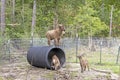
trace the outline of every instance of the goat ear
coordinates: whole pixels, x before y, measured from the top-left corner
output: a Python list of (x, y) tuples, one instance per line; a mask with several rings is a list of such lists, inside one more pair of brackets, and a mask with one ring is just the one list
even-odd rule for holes
[(63, 25), (61, 24), (59, 24), (58, 27), (63, 30), (65, 31), (65, 29)]
[(64, 26), (62, 24), (58, 24), (60, 26)]
[(60, 28), (61, 30), (61, 26), (57, 26)]
[(60, 28), (64, 25), (61, 24), (59, 24), (58, 27)]

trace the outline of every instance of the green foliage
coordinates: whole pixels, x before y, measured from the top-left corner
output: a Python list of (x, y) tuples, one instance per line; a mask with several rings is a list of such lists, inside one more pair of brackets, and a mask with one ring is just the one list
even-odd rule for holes
[[(79, 28), (77, 28), (79, 35), (83, 37), (83, 36), (99, 36), (103, 35), (101, 32), (101, 31), (106, 30), (108, 26), (103, 22), (101, 21), (99, 17), (94, 16), (94, 15), (96, 11), (94, 10), (92, 9), (94, 8), (91, 8), (87, 5), (84, 6), (79, 8), (79, 12), (75, 17), (75, 22), (74, 20), (75, 23), (74, 24)], [(97, 35), (96, 34), (97, 32)]]
[[(111, 5), (115, 6), (114, 7), (113, 16), (113, 23), (112, 36), (116, 36), (114, 37), (120, 36), (119, 33), (120, 35), (120, 13), (119, 8), (120, 10), (120, 4), (118, 0), (91, 0), (93, 1), (89, 0), (36, 0), (37, 4), (36, 9), (37, 7), (36, 14), (36, 25), (34, 31), (34, 36), (37, 37), (45, 37), (45, 32), (48, 30), (53, 28), (53, 22), (55, 15), (55, 9), (58, 16), (58, 22), (64, 24), (66, 27), (66, 36), (71, 36), (71, 35), (75, 36), (76, 33), (77, 31), (79, 35), (79, 36), (83, 37), (87, 36), (91, 36), (108, 37), (109, 31), (110, 17)], [(13, 38), (19, 38), (23, 37), (27, 38), (31, 36), (31, 29), (32, 19), (33, 1), (35, 0), (15, 0), (15, 15), (12, 15), (13, 8), (12, 1), (13, 0), (7, 0), (6, 3), (6, 24), (12, 24), (16, 23), (20, 25), (10, 26), (12, 25), (6, 25), (6, 37)], [(74, 32), (76, 32), (75, 33), (71, 33)], [(13, 19), (14, 16), (14, 21)]]

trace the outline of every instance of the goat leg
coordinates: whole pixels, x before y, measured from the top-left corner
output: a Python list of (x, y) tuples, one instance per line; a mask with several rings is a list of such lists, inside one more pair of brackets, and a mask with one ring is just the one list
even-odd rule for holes
[(50, 38), (49, 40), (48, 38), (48, 44), (50, 47), (51, 43), (50, 45), (51, 41)]
[(55, 39), (54, 42), (55, 46), (58, 46), (58, 39)]

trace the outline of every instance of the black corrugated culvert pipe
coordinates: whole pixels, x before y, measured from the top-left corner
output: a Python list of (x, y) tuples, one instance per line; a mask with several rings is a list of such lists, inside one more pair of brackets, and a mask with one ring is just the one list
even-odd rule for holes
[(63, 49), (57, 47), (49, 46), (44, 46), (40, 47), (36, 46), (38, 47), (31, 47), (28, 51), (27, 55), (27, 59), (30, 65), (31, 64), (33, 66), (38, 67), (51, 69), (51, 63), (53, 54), (54, 55), (56, 55), (59, 59), (61, 66), (62, 67), (66, 60), (64, 51), (63, 50)]

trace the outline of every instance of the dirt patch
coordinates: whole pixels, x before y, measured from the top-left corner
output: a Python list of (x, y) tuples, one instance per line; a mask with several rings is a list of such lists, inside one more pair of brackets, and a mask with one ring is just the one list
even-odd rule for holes
[[(66, 65), (62, 68), (57, 71), (45, 69), (46, 68), (37, 68), (32, 66), (27, 63), (29, 62), (23, 62), (19, 63), (13, 63), (5, 65), (0, 67), (0, 80), (111, 80), (111, 75), (109, 74), (98, 72), (92, 70), (88, 71), (86, 71), (83, 73), (80, 72), (80, 67), (78, 63), (66, 63)], [(113, 79), (116, 80), (118, 79)]]

